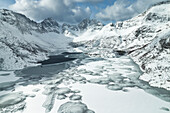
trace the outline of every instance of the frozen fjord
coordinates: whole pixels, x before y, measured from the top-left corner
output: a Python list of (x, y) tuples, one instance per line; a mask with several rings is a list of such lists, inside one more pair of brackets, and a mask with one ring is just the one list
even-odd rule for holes
[[(169, 91), (163, 90), (165, 89), (154, 88), (150, 86), (145, 82), (138, 79), (141, 74), (141, 72), (137, 65), (128, 57), (123, 56), (118, 58), (92, 58), (78, 59), (74, 61), (62, 64), (49, 65), (41, 67), (35, 67), (36, 71), (35, 76), (31, 76), (34, 71), (30, 68), (33, 71), (22, 71), (25, 72), (30, 72), (31, 74), (29, 76), (29, 73), (25, 74), (23, 80), (19, 79), (12, 85), (6, 86), (1, 92), (1, 99), (0, 103), (1, 107), (1, 112), (14, 112), (35, 113), (40, 112), (59, 113), (64, 112), (68, 113), (71, 112), (80, 113), (82, 112), (111, 113), (115, 112), (120, 113), (124, 112), (129, 113), (143, 112), (150, 113), (152, 112), (157, 113), (169, 113), (170, 99)], [(1, 72), (1, 76), (10, 76), (10, 73), (6, 72)], [(22, 99), (17, 99), (18, 95), (22, 95)], [(63, 67), (60, 71), (54, 70), (61, 68), (63, 65)], [(41, 72), (43, 67), (44, 72)], [(1, 106), (5, 104), (8, 106)], [(41, 74), (45, 72), (45, 74)], [(12, 105), (9, 103), (13, 103)]]

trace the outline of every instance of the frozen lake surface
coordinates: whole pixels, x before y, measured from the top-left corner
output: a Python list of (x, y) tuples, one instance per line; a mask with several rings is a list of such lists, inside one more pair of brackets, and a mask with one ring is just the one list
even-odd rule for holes
[(13, 112), (20, 113), (20, 112), (25, 113), (68, 113), (72, 112), (75, 113), (142, 113), (170, 113), (170, 91), (158, 88), (152, 87), (147, 83), (138, 79), (142, 73), (137, 65), (128, 57), (124, 56), (117, 58), (106, 58), (108, 59), (84, 57), (86, 56), (79, 53), (77, 54), (65, 53), (67, 58), (77, 58), (76, 60), (67, 62), (63, 62), (52, 64), (48, 64), (41, 66), (25, 68), (26, 69), (15, 71), (0, 71), (0, 112), (5, 113), (9, 113)]

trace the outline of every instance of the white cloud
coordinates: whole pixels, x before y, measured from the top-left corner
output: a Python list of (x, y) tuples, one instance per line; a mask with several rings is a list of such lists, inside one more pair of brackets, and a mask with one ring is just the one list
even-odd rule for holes
[(26, 15), (28, 17), (32, 19), (37, 20), (37, 21), (42, 20), (46, 18), (51, 17), (57, 20), (58, 21), (62, 22), (75, 23), (80, 21), (85, 18), (89, 18), (91, 14), (91, 11), (89, 7), (85, 8), (84, 9), (76, 5), (77, 2), (99, 2), (104, 0), (14, 0), (17, 2), (9, 7), (10, 9)]
[(141, 13), (146, 10), (149, 6), (155, 3), (162, 1), (163, 0), (137, 0), (134, 2), (128, 2), (128, 0), (117, 0), (112, 6), (108, 6), (100, 12), (96, 14), (96, 18), (104, 21), (116, 21), (125, 20), (133, 17), (140, 13)]

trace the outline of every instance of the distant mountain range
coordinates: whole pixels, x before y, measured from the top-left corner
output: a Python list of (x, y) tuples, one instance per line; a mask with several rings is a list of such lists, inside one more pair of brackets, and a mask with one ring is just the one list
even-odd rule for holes
[(23, 33), (30, 33), (31, 31), (35, 31), (41, 33), (51, 32), (55, 32), (59, 34), (63, 33), (65, 30), (78, 31), (84, 30), (91, 26), (98, 26), (102, 25), (102, 23), (96, 20), (92, 19), (85, 19), (77, 25), (73, 25), (67, 24), (65, 23), (61, 25), (55, 20), (51, 18), (48, 18), (39, 23), (35, 22), (36, 21), (31, 20), (24, 15), (18, 13), (5, 9), (1, 9), (0, 12), (0, 16), (1, 14), (0, 20), (9, 24), (15, 26)]

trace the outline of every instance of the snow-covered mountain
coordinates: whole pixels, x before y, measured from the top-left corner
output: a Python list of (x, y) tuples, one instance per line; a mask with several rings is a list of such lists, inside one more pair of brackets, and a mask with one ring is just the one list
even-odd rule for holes
[(1, 52), (0, 59), (0, 69), (10, 70), (11, 69), (17, 69), (25, 67), (33, 64), (40, 60), (46, 59), (48, 54), (52, 52), (57, 53), (63, 51), (67, 51), (69, 47), (70, 48), (68, 44), (73, 41), (73, 37), (77, 37), (82, 33), (84, 33), (86, 29), (91, 29), (95, 30), (96, 29), (96, 25), (100, 25), (102, 28), (102, 24), (99, 21), (87, 19), (83, 20), (80, 24), (76, 25), (72, 25), (68, 24), (65, 23), (61, 25), (62, 24), (57, 23), (57, 21), (51, 18), (48, 18), (39, 23), (35, 22), (36, 21), (31, 20), (24, 15), (5, 9), (1, 9), (0, 12), (0, 54)]
[[(91, 39), (91, 40), (86, 41), (78, 42), (77, 46), (82, 45), (86, 48), (83, 50), (87, 52), (91, 55), (98, 55), (102, 57), (115, 57), (115, 56), (114, 52), (118, 50), (121, 51), (126, 51), (129, 56), (139, 65), (141, 69), (144, 73), (140, 78), (144, 80), (149, 82), (150, 84), (154, 86), (166, 88), (166, 89), (170, 90), (170, 34), (170, 1), (165, 1), (167, 2), (161, 2), (150, 7), (148, 10), (141, 14), (129, 20), (128, 20), (121, 22), (117, 22), (116, 24), (112, 24), (112, 23), (105, 26), (100, 30), (93, 35)], [(90, 34), (91, 32), (87, 33)], [(77, 40), (74, 41), (77, 42)]]

